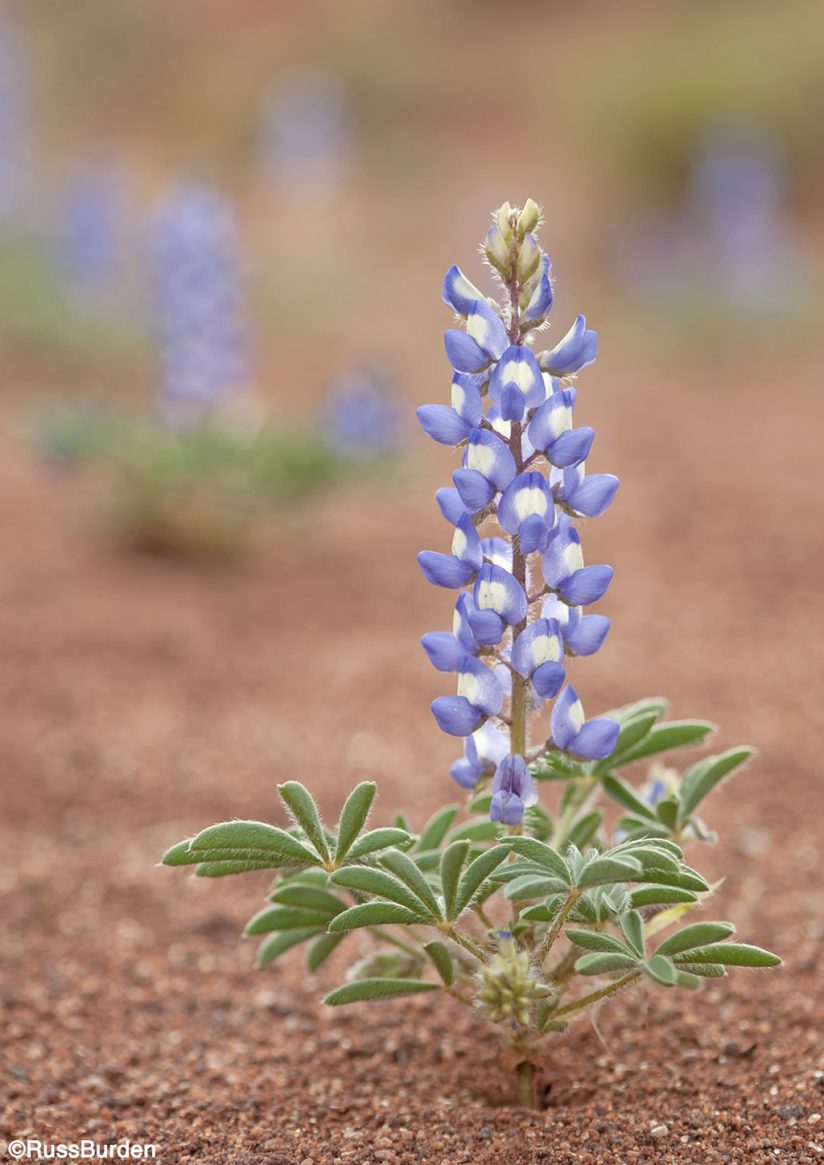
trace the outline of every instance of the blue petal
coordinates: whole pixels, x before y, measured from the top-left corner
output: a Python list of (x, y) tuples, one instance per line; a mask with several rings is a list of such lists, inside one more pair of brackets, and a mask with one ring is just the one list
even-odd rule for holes
[(425, 433), (434, 440), (445, 445), (456, 445), (465, 440), (471, 428), (470, 424), (459, 416), (454, 409), (443, 405), (431, 404), (419, 407), (416, 411), (416, 415)]
[(552, 306), (553, 296), (551, 284), (548, 277), (545, 273), (540, 279), (523, 314), (523, 318), (529, 322), (533, 322), (546, 316)]
[(619, 724), (615, 721), (608, 718), (594, 718), (584, 724), (569, 746), (569, 751), (584, 759), (591, 760), (600, 760), (609, 756), (613, 752), (619, 731)]
[(464, 757), (457, 760), (450, 766), (450, 774), (455, 781), (463, 788), (468, 789), (473, 789), (481, 778), (482, 774), (481, 766), (476, 763), (474, 765), (468, 758)]
[(550, 352), (542, 354), (541, 366), (554, 374), (562, 376), (579, 371), (597, 358), (597, 332), (586, 329), (586, 321), (584, 315), (579, 315), (566, 335)]
[(492, 610), (479, 611), (476, 609), (469, 612), (468, 621), (473, 634), (479, 644), (487, 646), (497, 645), (503, 637), (507, 626), (505, 620)]
[(571, 711), (575, 705), (580, 703), (577, 693), (571, 685), (567, 685), (563, 690), (553, 706), (550, 721), (551, 738), (557, 747), (561, 749), (566, 749), (579, 731), (579, 726), (571, 720), (570, 715)]
[(505, 489), (516, 476), (516, 465), (513, 455), (506, 443), (496, 434), (484, 429), (475, 428), (468, 436), (464, 459), (465, 467), (478, 471), (499, 490)]
[(443, 301), (458, 314), (466, 316), (471, 312), (474, 302), (483, 298), (482, 294), (467, 278), (455, 264), (447, 272), (443, 280), (442, 295)]
[(567, 497), (567, 501), (570, 506), (577, 514), (588, 517), (598, 517), (606, 510), (613, 500), (619, 484), (619, 479), (611, 474), (595, 474), (586, 476), (582, 483), (575, 488)]
[(526, 618), (528, 605), (526, 595), (520, 583), (504, 568), (484, 563), (478, 573), (473, 593), (475, 604), (479, 611), (493, 610), (512, 626)]
[(576, 548), (575, 559), (581, 561), (577, 553), (580, 549), (580, 538), (567, 516), (561, 513), (551, 533), (548, 546), (544, 555), (542, 563), (543, 577), (550, 588), (557, 590), (562, 583), (581, 568), (571, 569), (572, 548)]
[(480, 660), (467, 653), (462, 661), (459, 669), (458, 686), (458, 693), (486, 715), (497, 715), (503, 706), (504, 694), (500, 682), (494, 673)]
[(429, 551), (422, 551), (417, 555), (417, 560), (427, 580), (434, 585), (440, 586), (451, 589), (458, 589), (466, 585), (473, 578), (475, 571), (470, 564), (461, 561), (452, 555), (448, 555)]
[(461, 502), (472, 515), (485, 508), (493, 498), (495, 491), (490, 482), (478, 471), (474, 469), (459, 469), (453, 472), (453, 479)]
[(594, 430), (589, 427), (581, 427), (565, 431), (554, 441), (549, 444), (546, 450), (548, 458), (553, 465), (559, 468), (565, 468), (578, 465), (585, 460), (589, 453), (595, 436)]
[(606, 591), (613, 577), (613, 569), (607, 565), (596, 565), (583, 568), (575, 572), (557, 588), (562, 599), (571, 606), (581, 606), (598, 601)]
[(498, 505), (498, 521), (502, 528), (510, 534), (518, 533), (523, 523), (532, 512), (544, 518), (546, 526), (550, 528), (554, 520), (554, 503), (546, 480), (541, 473), (530, 471), (519, 474), (504, 491)]
[(436, 491), (435, 498), (443, 517), (455, 526), (461, 518), (468, 513), (457, 490), (449, 487), (442, 487)]
[(447, 632), (432, 632), (423, 636), (421, 640), (422, 645), (430, 661), (436, 669), (445, 672), (456, 671), (467, 652), (466, 646), (460, 642), (454, 634)]
[(565, 669), (561, 663), (548, 661), (536, 669), (531, 678), (534, 687), (538, 695), (543, 699), (554, 697), (560, 689), (565, 679)]
[[(563, 653), (563, 646), (558, 622), (554, 619), (539, 618), (526, 627), (517, 637), (512, 646), (511, 660), (513, 668), (521, 675), (528, 678), (539, 667), (548, 662), (547, 655), (557, 654), (559, 663)], [(551, 645), (545, 640), (556, 640), (557, 652), (551, 652)]]
[(595, 653), (601, 646), (609, 630), (611, 623), (607, 617), (599, 614), (584, 615), (564, 633), (564, 639), (571, 651), (580, 656), (587, 656)]
[(463, 644), (466, 651), (476, 654), (481, 646), (474, 635), (469, 618), (470, 613), (475, 610), (473, 600), (469, 594), (461, 594), (457, 600), (453, 620), (453, 632), (457, 639)]
[(458, 415), (472, 427), (476, 427), (480, 424), (483, 414), (483, 403), (476, 377), (463, 373), (453, 373), (451, 401), (453, 408)]
[(543, 516), (532, 514), (520, 526), (519, 533), (520, 549), (523, 554), (530, 554), (536, 551), (545, 550), (549, 541), (550, 527)]
[(552, 392), (545, 402), (537, 409), (531, 420), (527, 430), (530, 441), (535, 448), (544, 451), (572, 427), (572, 412), (574, 405), (574, 390), (567, 389)]
[(485, 717), (463, 697), (458, 696), (438, 697), (431, 705), (431, 710), (441, 730), (450, 735), (457, 736), (467, 736), (477, 728)]
[[(467, 333), (489, 357), (498, 360), (507, 346), (508, 340), (505, 328), (499, 315), (485, 299), (479, 299), (472, 305), (467, 321)], [(476, 371), (480, 369), (463, 368), (459, 371)]]
[(444, 340), (447, 357), (451, 366), (457, 371), (471, 373), (480, 371), (489, 364), (490, 358), (473, 339), (464, 332), (457, 329), (448, 329), (444, 336)]
[(530, 348), (525, 345), (514, 345), (507, 348), (501, 356), (492, 373), (489, 384), (489, 396), (494, 401), (502, 402), (504, 389), (510, 384), (521, 390), (527, 406), (534, 408), (544, 401), (546, 394), (542, 373), (534, 354)]
[(508, 384), (502, 390), (500, 396), (500, 409), (501, 417), (505, 420), (518, 422), (522, 419), (525, 409), (525, 400), (522, 392), (514, 384)]
[(525, 809), (524, 803), (520, 797), (501, 790), (494, 794), (490, 806), (489, 814), (491, 822), (499, 822), (511, 826), (517, 826), (522, 822)]

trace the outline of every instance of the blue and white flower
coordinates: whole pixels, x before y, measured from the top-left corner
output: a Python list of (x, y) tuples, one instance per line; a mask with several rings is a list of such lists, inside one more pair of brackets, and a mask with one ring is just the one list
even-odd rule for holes
[(505, 734), (488, 721), (464, 741), (464, 757), (454, 762), (450, 768), (450, 774), (461, 787), (468, 789), (474, 789), (480, 781), (493, 775), (499, 763), (509, 753), (509, 743)]
[(619, 723), (605, 716), (586, 721), (583, 706), (577, 693), (571, 685), (567, 685), (553, 706), (550, 723), (552, 740), (558, 748), (583, 759), (600, 760), (609, 756), (613, 751), (619, 732)]
[(563, 665), (564, 645), (559, 624), (556, 620), (541, 617), (530, 624), (516, 638), (512, 647), (511, 660), (513, 668), (522, 676), (531, 680), (537, 695), (542, 699), (552, 698), (560, 690), (565, 678), (565, 670)]
[(600, 516), (610, 505), (618, 488), (619, 480), (614, 474), (602, 474), (586, 475), (585, 464), (581, 462), (575, 466), (553, 472), (552, 477), (552, 493), (556, 502), (564, 508), (567, 513), (577, 516), (592, 517)]
[(511, 826), (517, 826), (522, 822), (525, 809), (535, 804), (538, 799), (537, 789), (522, 755), (505, 756), (498, 765), (491, 785), (492, 799), (490, 809), (490, 819)]
[(553, 591), (566, 603), (572, 606), (586, 605), (598, 601), (606, 591), (613, 576), (613, 569), (607, 565), (585, 566), (579, 535), (566, 515), (562, 514), (557, 517), (556, 524), (552, 531), (542, 564), (543, 577), (549, 589)]
[(539, 472), (532, 471), (519, 474), (502, 494), (498, 504), (498, 522), (505, 531), (519, 538), (521, 552), (526, 554), (546, 549), (555, 518), (553, 498), (546, 478)]
[(458, 736), (469, 736), (489, 717), (498, 715), (503, 708), (504, 692), (499, 680), (485, 664), (472, 655), (466, 654), (458, 667), (457, 695), (450, 697), (439, 697), (431, 704), (431, 710), (440, 728), (447, 734)]
[(552, 392), (548, 398), (534, 414), (527, 430), (529, 439), (534, 449), (541, 451), (553, 466), (563, 468), (576, 465), (584, 460), (589, 454), (594, 437), (594, 430), (588, 427), (573, 428), (573, 409), (575, 401), (575, 388), (561, 389), (557, 378), (550, 378)]
[(541, 354), (539, 362), (542, 369), (556, 376), (566, 376), (575, 373), (595, 361), (597, 354), (597, 332), (587, 329), (585, 316), (579, 315), (565, 336), (550, 352)]

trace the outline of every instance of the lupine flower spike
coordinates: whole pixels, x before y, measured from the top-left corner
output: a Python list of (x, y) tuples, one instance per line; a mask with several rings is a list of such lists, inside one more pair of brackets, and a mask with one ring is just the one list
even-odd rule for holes
[[(586, 722), (575, 690), (566, 681), (565, 655), (592, 654), (604, 641), (610, 621), (582, 611), (605, 594), (613, 574), (609, 565), (585, 565), (576, 520), (603, 514), (615, 496), (619, 480), (611, 474), (586, 474), (584, 463), (593, 445), (593, 429), (574, 426), (575, 375), (595, 359), (598, 338), (580, 314), (558, 344), (536, 355), (531, 344), (543, 335), (552, 303), (551, 262), (537, 241), (539, 211), (532, 201), (520, 212), (506, 205), (496, 212), (484, 245), (485, 255), (499, 286), (501, 305), (486, 296), (454, 265), (444, 277), (443, 298), (460, 319), (445, 335), (446, 354), (453, 371), (451, 405), (427, 404), (417, 411), (423, 430), (436, 441), (459, 448), (463, 463), (453, 476), (455, 491), (440, 491), (439, 505), (454, 529), (451, 554), (423, 551), (418, 558), (427, 581), (448, 588), (465, 589), (459, 624), (471, 638), (471, 650), (461, 660), (458, 634), (432, 633), (422, 643), (435, 668), (458, 672), (458, 696), (440, 696), (431, 707), (439, 727), (450, 735), (488, 725), (508, 739), (509, 749), (494, 771), (490, 816), (517, 829), (537, 796), (525, 759), (531, 752), (527, 715), (557, 697), (549, 722), (549, 746), (560, 752), (597, 761), (611, 754), (620, 728), (615, 720), (602, 717)], [(452, 765), (452, 775), (464, 788), (473, 776), (476, 787), (489, 778), (489, 770), (478, 762), (472, 736), (465, 741), (465, 758)], [(512, 677), (505, 705), (496, 672), (503, 660)]]

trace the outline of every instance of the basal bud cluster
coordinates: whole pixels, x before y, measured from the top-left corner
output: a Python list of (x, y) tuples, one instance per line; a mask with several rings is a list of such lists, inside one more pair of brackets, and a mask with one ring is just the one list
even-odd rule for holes
[(581, 315), (555, 347), (536, 354), (530, 343), (547, 323), (553, 299), (552, 264), (536, 238), (541, 211), (531, 198), (521, 209), (505, 204), (495, 213), (482, 250), (500, 286), (502, 304), (486, 296), (455, 265), (445, 274), (442, 297), (460, 321), (445, 333), (445, 350), (452, 369), (451, 403), (419, 407), (417, 416), (425, 432), (435, 441), (462, 449), (462, 464), (453, 474), (453, 485), (435, 494), (441, 512), (453, 529), (450, 553), (424, 551), (417, 557), (426, 579), (434, 585), (459, 591), (451, 632), (428, 633), (421, 642), (436, 669), (457, 674), (457, 693), (434, 700), (432, 713), (443, 732), (464, 738), (464, 757), (452, 766), (452, 776), (465, 788), (475, 789), (491, 777), (491, 818), (516, 828), (537, 796), (528, 765), (527, 715), (553, 700), (548, 744), (582, 759), (602, 759), (613, 750), (619, 726), (609, 718), (586, 719), (581, 702), (567, 675), (571, 657), (597, 652), (609, 630), (609, 619), (583, 610), (604, 596), (612, 577), (611, 566), (585, 564), (577, 520), (602, 514), (614, 497), (619, 482), (612, 474), (586, 474), (585, 462), (594, 441), (594, 430), (574, 423), (576, 373), (595, 360), (598, 339)]
[(547, 994), (547, 988), (537, 980), (528, 951), (518, 948), (512, 938), (504, 932), (499, 939), (497, 951), (477, 973), (475, 997), (476, 1004), (489, 1020), (495, 1023), (512, 1023), (526, 1028), (530, 1025), (533, 1006), (537, 1000)]

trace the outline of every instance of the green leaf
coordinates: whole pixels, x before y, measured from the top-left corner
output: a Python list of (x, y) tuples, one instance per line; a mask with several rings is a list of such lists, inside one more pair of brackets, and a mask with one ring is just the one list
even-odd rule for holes
[(661, 870), (649, 867), (644, 869), (642, 880), (651, 884), (669, 886), (693, 891), (699, 893), (705, 893), (710, 890), (710, 886), (701, 875), (689, 867), (682, 865), (677, 873), (667, 870)]
[(265, 967), (291, 948), (312, 938), (322, 932), (317, 928), (306, 928), (304, 929), (294, 929), (277, 933), (266, 940), (259, 946), (256, 959), (258, 968)]
[(599, 885), (641, 880), (642, 870), (641, 863), (629, 857), (623, 856), (619, 859), (608, 857), (597, 857), (585, 867), (578, 879), (578, 885), (582, 888)]
[(491, 873), (508, 857), (510, 850), (508, 846), (501, 845), (493, 847), (476, 857), (467, 867), (461, 876), (458, 885), (454, 905), (454, 915), (450, 916), (447, 911), (447, 919), (458, 918), (471, 903), (479, 889)]
[(520, 916), (521, 920), (540, 922), (552, 922), (557, 915), (558, 911), (544, 903), (531, 906), (521, 911)]
[(694, 964), (678, 961), (678, 966), (679, 972), (688, 973), (701, 978), (716, 978), (725, 977), (727, 973), (724, 967), (720, 964)]
[(513, 879), (505, 884), (504, 897), (514, 901), (539, 898), (545, 898), (551, 895), (564, 892), (569, 888), (558, 879), (551, 878), (541, 875), (527, 875)]
[(455, 968), (453, 961), (445, 944), (438, 940), (434, 940), (424, 945), (424, 949), (431, 960), (444, 983), (449, 986), (454, 982)]
[(645, 962), (644, 967), (650, 977), (661, 985), (669, 987), (676, 985), (678, 973), (674, 964), (667, 958), (659, 953), (655, 953), (652, 957)]
[(696, 903), (699, 897), (694, 892), (673, 887), (651, 886), (633, 890), (630, 894), (630, 904), (635, 909), (656, 905), (667, 905), (679, 903)]
[(735, 928), (733, 924), (728, 922), (699, 922), (684, 928), (665, 939), (657, 948), (657, 953), (664, 955), (674, 955), (697, 948), (720, 942), (735, 933)]
[(666, 829), (671, 831), (675, 830), (678, 821), (679, 805), (677, 800), (674, 796), (665, 798), (659, 801), (656, 806), (656, 816)]
[(274, 857), (285, 863), (317, 864), (317, 855), (300, 841), (285, 831), (265, 823), (256, 821), (238, 820), (214, 825), (200, 832), (191, 842), (192, 851), (209, 851), (209, 860), (215, 860), (218, 853), (229, 851), (226, 858), (237, 859), (244, 855), (253, 860), (261, 860)]
[(613, 775), (605, 775), (602, 780), (602, 784), (605, 791), (616, 803), (643, 818), (655, 821), (655, 815), (653, 810), (635, 794), (634, 790), (622, 779)]
[(602, 953), (593, 953), (582, 956), (575, 962), (575, 971), (580, 974), (587, 975), (599, 975), (628, 970), (635, 968), (638, 964), (636, 959), (628, 953), (620, 954)]
[(620, 857), (626, 855), (640, 862), (643, 869), (664, 870), (677, 873), (681, 866), (681, 850), (676, 848), (676, 855), (659, 844), (656, 839), (637, 839), (632, 842), (615, 848), (611, 852), (611, 856)]
[(449, 835), (449, 843), (460, 840), (478, 841), (497, 840), (501, 832), (501, 827), (489, 819), (477, 821), (471, 821), (456, 828)]
[(344, 934), (330, 934), (326, 933), (317, 938), (310, 948), (307, 955), (307, 969), (313, 974), (331, 954), (345, 936)]
[(491, 807), (492, 795), (487, 792), (480, 794), (472, 799), (469, 805), (469, 810), (473, 813), (478, 813), (487, 816)]
[(755, 750), (750, 747), (743, 746), (729, 750), (700, 762), (685, 773), (680, 786), (680, 802), (681, 820), (686, 821), (705, 797), (728, 775), (743, 764), (753, 755)]
[(222, 860), (203, 862), (197, 866), (195, 873), (196, 877), (207, 877), (211, 878), (235, 875), (258, 870), (278, 868), (280, 862), (274, 863), (270, 860), (236, 860), (227, 861)]
[(390, 850), (380, 857), (381, 864), (397, 876), (418, 897), (428, 913), (434, 918), (440, 920), (442, 916), (440, 906), (431, 887), (421, 871), (412, 858), (397, 850)]
[(372, 867), (353, 867), (342, 868), (334, 872), (330, 879), (333, 884), (375, 895), (392, 901), (421, 916), (426, 914), (419, 897), (410, 890), (407, 885), (398, 878), (386, 871)]
[(564, 860), (558, 852), (548, 845), (536, 839), (523, 837), (515, 837), (507, 840), (507, 844), (513, 851), (539, 866), (568, 885), (570, 884), (570, 873)]
[(255, 915), (246, 926), (245, 933), (249, 935), (257, 935), (272, 932), (317, 927), (325, 929), (331, 917), (325, 912), (313, 912), (291, 907), (276, 906), (264, 908)]
[(459, 841), (450, 844), (443, 854), (440, 863), (440, 878), (444, 900), (445, 917), (450, 920), (454, 920), (460, 873), (469, 850), (469, 842), (465, 840)]
[(622, 755), (638, 744), (649, 732), (660, 714), (656, 709), (632, 717), (622, 722), (616, 743), (611, 754), (606, 758), (596, 763), (592, 769), (595, 774), (605, 772), (621, 763), (620, 759)]
[(365, 927), (395, 923), (405, 925), (416, 923), (424, 923), (428, 921), (421, 912), (414, 912), (395, 903), (381, 900), (375, 900), (364, 904), (354, 906), (344, 911), (329, 922), (328, 929), (330, 933), (338, 933)]
[(727, 966), (756, 967), (773, 967), (781, 964), (782, 960), (777, 955), (758, 947), (746, 944), (719, 943), (704, 947), (693, 948), (676, 958), (677, 962), (689, 962), (691, 971), (696, 965), (709, 963)]
[(432, 991), (441, 989), (439, 984), (418, 980), (382, 979), (366, 979), (355, 981), (333, 991), (325, 997), (323, 1002), (331, 1006), (338, 1006), (356, 1002), (397, 997), (415, 993)]
[(602, 714), (606, 717), (616, 720), (622, 724), (648, 714), (653, 714), (658, 718), (669, 710), (669, 702), (663, 697), (649, 697), (630, 703), (620, 708), (611, 710)]
[(270, 896), (270, 901), (284, 905), (291, 906), (321, 914), (325, 914), (331, 918), (346, 908), (344, 903), (334, 895), (320, 888), (295, 882), (287, 882), (278, 887)]
[(349, 863), (381, 850), (408, 844), (413, 840), (410, 834), (402, 829), (394, 827), (385, 827), (373, 830), (364, 834), (357, 839), (348, 852), (347, 859)]
[(416, 852), (439, 849), (448, 831), (458, 812), (459, 806), (451, 805), (444, 808), (436, 813), (424, 826), (415, 847)]
[(631, 910), (619, 919), (619, 926), (627, 942), (639, 957), (644, 958), (645, 948), (644, 924), (640, 914), (635, 910)]
[(702, 978), (694, 974), (678, 970), (676, 974), (676, 986), (684, 987), (688, 989), (695, 990), (699, 989), (702, 985)]
[(654, 726), (643, 739), (620, 756), (613, 758), (613, 766), (628, 764), (642, 758), (668, 751), (675, 748), (693, 746), (702, 743), (710, 732), (715, 729), (716, 725), (705, 721), (671, 721)]
[(604, 818), (604, 814), (600, 811), (593, 811), (583, 816), (570, 831), (568, 840), (580, 848), (587, 845), (595, 835)]
[(337, 840), (334, 860), (340, 861), (348, 852), (365, 825), (378, 787), (374, 782), (365, 781), (357, 785), (347, 798), (342, 808), (337, 828)]
[(322, 860), (328, 861), (330, 857), (329, 848), (316, 803), (307, 789), (300, 782), (290, 781), (278, 786), (278, 793), (297, 824), (301, 827)]
[(573, 780), (586, 776), (587, 772), (583, 764), (560, 752), (554, 750), (545, 754), (528, 768), (536, 780)]
[(187, 838), (169, 848), (164, 854), (161, 860), (162, 865), (174, 867), (196, 864), (202, 859), (191, 851), (191, 846), (192, 838)]
[(572, 943), (586, 950), (598, 953), (618, 954), (623, 957), (630, 956), (631, 952), (627, 950), (626, 945), (613, 936), (599, 932), (587, 930), (581, 930), (568, 927), (565, 930), (565, 935)]

